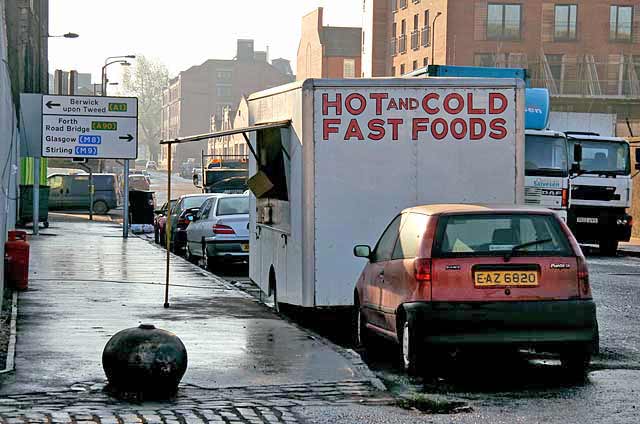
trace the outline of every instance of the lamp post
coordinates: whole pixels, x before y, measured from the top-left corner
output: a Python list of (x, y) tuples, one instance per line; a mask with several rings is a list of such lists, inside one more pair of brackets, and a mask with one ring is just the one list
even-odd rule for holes
[[(123, 238), (128, 239), (129, 219), (129, 179), (128, 181), (129, 173), (129, 160), (124, 160), (124, 168), (123, 173), (124, 183), (123, 228)], [(126, 60), (129, 59), (135, 59), (136, 55), (124, 55), (122, 56), (113, 56), (105, 58), (105, 63), (102, 69), (101, 81), (102, 83), (102, 96), (106, 96), (107, 84), (108, 84), (107, 71), (107, 67), (118, 62), (123, 66), (129, 66), (132, 64)], [(100, 170), (102, 171), (104, 161), (100, 160)]]
[(432, 22), (432, 34), (431, 32), (432, 40), (431, 45), (432, 49), (431, 56), (431, 63), (435, 65), (434, 53), (435, 55), (435, 26), (437, 18), (441, 16), (443, 12), (438, 12), (434, 18)]
[(102, 68), (101, 76), (102, 90), (101, 96), (106, 96), (106, 91), (108, 79), (107, 76), (107, 67), (113, 64), (119, 63), (123, 66), (129, 66), (132, 64), (123, 58), (135, 58), (135, 55), (121, 56), (121, 59), (113, 60), (110, 61), (110, 59), (115, 59), (115, 57), (105, 59), (105, 64)]

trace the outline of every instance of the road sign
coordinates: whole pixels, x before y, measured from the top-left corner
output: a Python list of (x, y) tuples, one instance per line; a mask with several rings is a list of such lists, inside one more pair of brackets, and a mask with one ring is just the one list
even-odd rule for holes
[(109, 159), (137, 159), (138, 134), (137, 125), (137, 98), (117, 97), (71, 96), (60, 96), (42, 95), (42, 157)]

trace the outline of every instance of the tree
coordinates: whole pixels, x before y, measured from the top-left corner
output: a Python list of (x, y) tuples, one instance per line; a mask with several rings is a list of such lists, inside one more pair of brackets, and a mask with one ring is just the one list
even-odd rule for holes
[(132, 68), (126, 68), (123, 75), (123, 90), (126, 95), (138, 97), (139, 144), (148, 146), (152, 159), (157, 161), (160, 150), (159, 142), (161, 134), (162, 114), (162, 97), (163, 91), (168, 85), (169, 76), (166, 66), (158, 60), (140, 55), (135, 59), (135, 64)]

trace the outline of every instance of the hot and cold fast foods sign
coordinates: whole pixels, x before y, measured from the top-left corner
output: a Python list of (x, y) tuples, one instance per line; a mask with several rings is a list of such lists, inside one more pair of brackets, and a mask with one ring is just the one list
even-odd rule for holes
[(414, 88), (402, 89), (325, 89), (317, 96), (315, 105), (316, 123), (320, 125), (321, 139), (325, 141), (364, 142), (412, 140), (416, 142), (426, 141), (445, 142), (499, 142), (513, 136), (515, 129), (515, 89), (468, 88), (466, 89), (443, 87), (423, 89)]

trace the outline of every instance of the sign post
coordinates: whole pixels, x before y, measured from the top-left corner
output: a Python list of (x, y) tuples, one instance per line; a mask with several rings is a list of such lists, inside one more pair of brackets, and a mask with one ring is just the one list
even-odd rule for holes
[[(42, 157), (78, 159), (125, 159), (124, 226), (123, 237), (128, 238), (128, 159), (137, 159), (138, 143), (138, 98), (122, 97), (43, 95), (41, 104), (42, 118)], [(93, 181), (90, 185), (90, 210), (93, 210)]]

